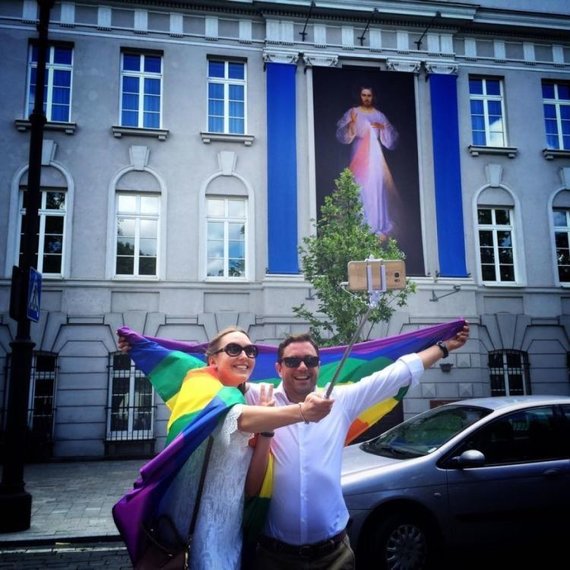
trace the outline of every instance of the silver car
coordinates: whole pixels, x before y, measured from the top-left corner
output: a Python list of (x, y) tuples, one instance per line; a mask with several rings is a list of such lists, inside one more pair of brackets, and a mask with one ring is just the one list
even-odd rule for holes
[(559, 536), (566, 540), (570, 533), (570, 396), (525, 396), (469, 399), (443, 405), (413, 417), (373, 439), (347, 447), (344, 452), (342, 481), (344, 495), (350, 514), (349, 535), (357, 556), (358, 568), (413, 570), (442, 567), (443, 554), (468, 545), (476, 545), (477, 549), (463, 552), (479, 552), (482, 548), (498, 544), (529, 544), (529, 540)]

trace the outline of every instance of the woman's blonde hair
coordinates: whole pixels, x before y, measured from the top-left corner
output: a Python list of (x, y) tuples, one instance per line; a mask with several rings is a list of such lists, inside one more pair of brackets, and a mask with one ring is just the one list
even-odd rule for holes
[(236, 326), (230, 326), (218, 332), (210, 341), (208, 345), (205, 353), (206, 357), (212, 356), (220, 347), (221, 341), (224, 336), (233, 332), (239, 332), (245, 335), (249, 340), (250, 338), (247, 332), (241, 328)]

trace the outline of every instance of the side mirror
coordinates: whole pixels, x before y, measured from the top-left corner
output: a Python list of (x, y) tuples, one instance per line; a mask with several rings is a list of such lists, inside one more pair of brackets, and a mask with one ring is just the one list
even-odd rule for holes
[(473, 449), (465, 451), (458, 456), (453, 457), (451, 460), (452, 465), (455, 467), (464, 468), (479, 467), (485, 464), (485, 455), (481, 451)]

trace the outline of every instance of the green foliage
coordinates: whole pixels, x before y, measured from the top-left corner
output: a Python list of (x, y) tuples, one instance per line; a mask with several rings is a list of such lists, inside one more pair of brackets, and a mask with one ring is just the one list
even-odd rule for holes
[[(359, 195), (360, 190), (350, 170), (346, 168), (335, 182), (336, 190), (326, 198), (321, 209), (321, 217), (316, 223), (316, 234), (305, 238), (299, 249), (304, 274), (315, 290), (318, 301), (318, 309), (316, 313), (310, 310), (304, 303), (292, 308), (295, 314), (309, 323), (311, 333), (319, 345), (324, 346), (348, 344), (357, 330), (362, 316), (368, 309), (369, 297), (367, 292), (350, 292), (340, 284), (348, 281), (347, 268), (349, 260), (361, 261), (371, 257), (378, 259), (404, 259), (404, 254), (399, 249), (395, 240), (391, 238), (380, 241), (378, 237), (365, 222), (363, 210)], [(415, 285), (408, 281), (405, 289), (387, 292), (382, 295), (379, 303), (370, 313), (367, 322), (357, 341), (367, 340), (374, 324), (389, 320), (395, 309), (406, 305), (408, 295), (415, 291)]]

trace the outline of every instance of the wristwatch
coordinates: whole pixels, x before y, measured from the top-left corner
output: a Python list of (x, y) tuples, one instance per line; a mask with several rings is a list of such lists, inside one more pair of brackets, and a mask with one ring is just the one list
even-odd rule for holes
[(439, 341), (435, 343), (439, 347), (443, 354), (443, 357), (444, 359), (448, 357), (449, 353), (449, 351), (446, 344), (442, 341)]

